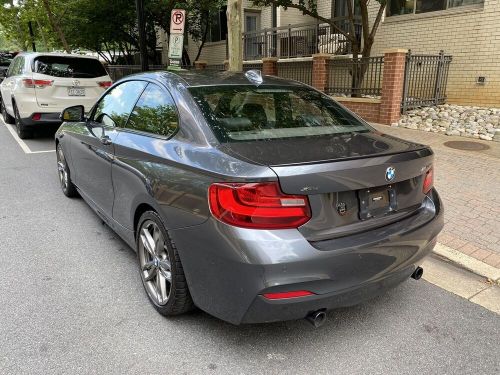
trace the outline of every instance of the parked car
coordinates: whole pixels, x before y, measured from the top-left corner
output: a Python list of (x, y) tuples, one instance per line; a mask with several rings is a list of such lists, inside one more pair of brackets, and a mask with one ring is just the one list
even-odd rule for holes
[(6, 123), (15, 123), (19, 137), (24, 138), (30, 137), (34, 128), (45, 127), (52, 124), (60, 125), (59, 115), (64, 108), (76, 104), (81, 104), (89, 111), (99, 97), (112, 83), (108, 74), (100, 62), (96, 58), (63, 54), (41, 53), (21, 53), (14, 58), (0, 87), (0, 104), (3, 118)]
[(12, 59), (7, 58), (2, 56), (0, 56), (0, 83), (2, 82), (5, 77), (6, 74)]
[(443, 226), (443, 206), (433, 184), (433, 151), (428, 147), (382, 134), (326, 95), (298, 82), (250, 73), (145, 73), (127, 77), (114, 84), (98, 101), (87, 117), (82, 106), (68, 108), (61, 114), (65, 121), (55, 135), (59, 176), (63, 193), (71, 197), (80, 194), (99, 216), (137, 252), (140, 276), (150, 301), (162, 315), (183, 314), (195, 305), (212, 315), (234, 324), (279, 321), (307, 317), (318, 326), (325, 319), (325, 310), (356, 304), (382, 293), (409, 278), (421, 278), (421, 261), (432, 249)]

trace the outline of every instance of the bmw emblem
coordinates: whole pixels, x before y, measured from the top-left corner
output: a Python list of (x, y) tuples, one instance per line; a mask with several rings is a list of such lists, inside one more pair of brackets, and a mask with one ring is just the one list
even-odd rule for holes
[(385, 176), (386, 181), (390, 182), (394, 180), (396, 175), (395, 168), (393, 167), (389, 167), (386, 169)]

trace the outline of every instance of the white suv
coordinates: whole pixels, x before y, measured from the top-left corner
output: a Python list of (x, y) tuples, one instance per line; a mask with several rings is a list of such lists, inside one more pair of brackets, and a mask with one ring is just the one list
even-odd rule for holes
[(100, 96), (112, 83), (111, 79), (103, 66), (96, 58), (77, 55), (48, 53), (23, 53), (16, 56), (10, 65), (4, 80), (0, 85), (0, 104), (4, 121), (11, 124), (15, 122), (19, 137), (24, 139), (30, 137), (34, 126), (44, 127), (53, 124), (61, 124), (59, 117), (62, 110), (67, 107), (75, 105), (83, 105), (87, 113)]

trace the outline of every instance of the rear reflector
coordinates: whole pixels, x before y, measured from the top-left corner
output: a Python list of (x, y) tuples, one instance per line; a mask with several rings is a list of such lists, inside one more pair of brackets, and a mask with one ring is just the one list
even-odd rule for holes
[(103, 88), (109, 88), (112, 84), (112, 82), (110, 81), (101, 81), (103, 82), (98, 82), (99, 86)]
[(301, 290), (297, 291), (282, 292), (274, 293), (266, 293), (262, 295), (267, 299), (273, 300), (284, 299), (303, 297), (313, 295), (315, 294), (311, 292), (304, 290)]
[(32, 116), (32, 120), (35, 121), (39, 121), (41, 118), (41, 114), (39, 113), (34, 113)]
[(432, 189), (433, 185), (433, 167), (431, 167), (426, 173), (424, 177), (423, 188), (423, 193), (426, 194)]
[(297, 195), (289, 195), (282, 193), (277, 182), (268, 183), (215, 183), (209, 187), (209, 204), (213, 216), (225, 223), (243, 228), (266, 229), (283, 229), (296, 228), (309, 221), (311, 214), (307, 196)]
[(48, 80), (30, 79), (23, 79), (22, 81), (25, 87), (28, 88), (44, 88), (50, 86), (52, 86), (53, 82), (53, 80)]

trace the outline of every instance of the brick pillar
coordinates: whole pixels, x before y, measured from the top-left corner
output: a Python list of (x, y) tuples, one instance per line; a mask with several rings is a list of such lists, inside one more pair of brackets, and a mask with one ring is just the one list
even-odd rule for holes
[(202, 60), (198, 60), (194, 62), (195, 68), (197, 70), (201, 70), (205, 69), (207, 65), (207, 61)]
[(324, 92), (327, 87), (328, 81), (328, 72), (327, 68), (328, 60), (332, 57), (328, 54), (323, 53), (313, 54), (312, 80), (312, 86), (318, 90)]
[(268, 57), (262, 59), (262, 75), (268, 75), (277, 76), (278, 74), (278, 68), (277, 64), (279, 59), (276, 57)]
[(384, 57), (384, 64), (382, 88), (380, 112), (380, 123), (390, 125), (398, 121), (401, 115), (401, 105), (403, 94), (404, 75), (407, 50), (405, 49), (392, 49), (385, 52)]

